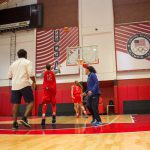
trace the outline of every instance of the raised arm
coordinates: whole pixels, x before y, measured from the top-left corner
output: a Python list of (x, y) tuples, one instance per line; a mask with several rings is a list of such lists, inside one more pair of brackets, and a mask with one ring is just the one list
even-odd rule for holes
[(56, 74), (61, 73), (61, 69), (60, 71), (61, 65), (58, 65), (58, 69), (54, 70), (55, 75)]
[(56, 74), (61, 73), (60, 69), (55, 70), (53, 71), (55, 75)]

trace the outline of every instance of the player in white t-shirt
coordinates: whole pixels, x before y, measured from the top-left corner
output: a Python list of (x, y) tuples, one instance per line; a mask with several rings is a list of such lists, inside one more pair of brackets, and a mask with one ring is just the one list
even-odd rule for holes
[(31, 78), (32, 82), (32, 86), (35, 90), (36, 85), (35, 74), (34, 74), (31, 61), (27, 60), (27, 52), (23, 49), (21, 49), (17, 52), (18, 58), (10, 67), (8, 73), (8, 77), (11, 81), (12, 79), (12, 86), (11, 101), (13, 105), (13, 125), (12, 129), (18, 129), (18, 125), (17, 120), (19, 105), (21, 103), (21, 99), (23, 96), (25, 103), (26, 101), (27, 105), (25, 113), (20, 122), (27, 127), (31, 127), (27, 120), (27, 118), (31, 111), (33, 107), (34, 100), (33, 93), (29, 79), (30, 80)]

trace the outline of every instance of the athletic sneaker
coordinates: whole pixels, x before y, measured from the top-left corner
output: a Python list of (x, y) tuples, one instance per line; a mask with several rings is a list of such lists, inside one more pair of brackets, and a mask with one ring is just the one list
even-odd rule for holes
[(20, 124), (21, 123), (25, 126), (29, 128), (31, 128), (31, 126), (28, 122), (26, 117), (24, 117), (20, 120)]
[(86, 114), (85, 113), (84, 118), (88, 118), (88, 115)]
[(47, 120), (43, 119), (42, 118), (41, 124), (41, 128), (44, 129), (45, 129), (45, 121)]
[(76, 114), (76, 118), (79, 118), (79, 114)]
[(56, 116), (54, 115), (52, 115), (52, 124), (56, 123)]
[(91, 122), (92, 126), (94, 124), (96, 120), (94, 118)]
[(103, 124), (101, 123), (103, 122), (97, 121), (92, 125), (97, 126), (99, 126)]
[(17, 122), (13, 122), (12, 128), (13, 130), (17, 130), (19, 127), (18, 123)]

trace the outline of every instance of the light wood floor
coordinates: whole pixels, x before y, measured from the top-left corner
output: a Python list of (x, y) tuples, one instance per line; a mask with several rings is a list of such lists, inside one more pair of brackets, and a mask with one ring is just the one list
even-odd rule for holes
[(0, 135), (0, 150), (150, 150), (150, 132), (136, 132), (138, 133), (133, 133), (105, 134), (77, 135)]
[[(109, 133), (101, 134), (76, 134), (64, 135), (60, 134), (46, 135), (45, 134), (41, 135), (0, 135), (0, 150), (150, 150), (150, 132), (129, 132), (131, 133), (125, 132), (127, 133)], [(101, 116), (103, 123), (134, 123), (133, 119), (131, 115), (103, 115), (105, 116)], [(91, 119), (91, 116), (87, 119), (83, 118), (76, 118), (73, 116), (68, 117), (64, 116), (65, 117), (57, 117), (57, 123), (62, 124), (67, 123), (65, 124), (70, 124), (75, 123), (73, 124), (84, 123), (89, 123)], [(39, 124), (41, 120), (41, 118), (31, 118), (29, 120), (31, 124)], [(0, 124), (8, 124), (12, 123), (12, 121), (1, 121)], [(50, 122), (51, 118), (47, 117), (48, 122)]]

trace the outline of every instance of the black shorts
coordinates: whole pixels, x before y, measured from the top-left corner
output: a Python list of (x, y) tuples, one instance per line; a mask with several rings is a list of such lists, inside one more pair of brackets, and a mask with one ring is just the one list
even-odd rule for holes
[(32, 92), (31, 86), (28, 86), (24, 88), (19, 90), (12, 90), (11, 98), (11, 102), (14, 104), (20, 104), (21, 102), (21, 98), (23, 97), (25, 102), (28, 103), (32, 102), (33, 100), (34, 102), (33, 90)]

